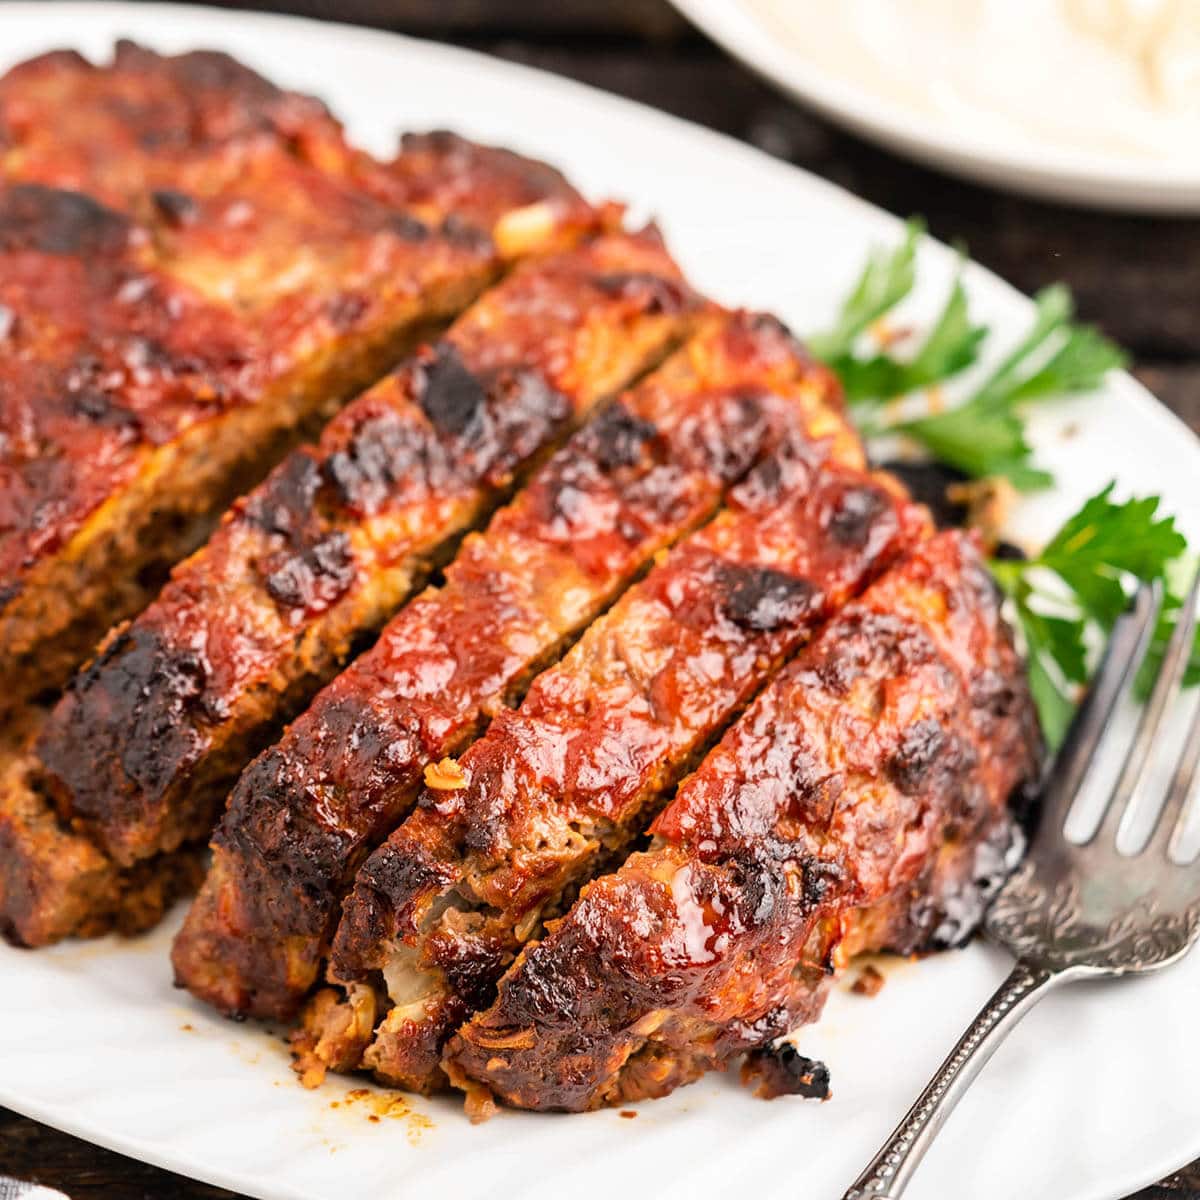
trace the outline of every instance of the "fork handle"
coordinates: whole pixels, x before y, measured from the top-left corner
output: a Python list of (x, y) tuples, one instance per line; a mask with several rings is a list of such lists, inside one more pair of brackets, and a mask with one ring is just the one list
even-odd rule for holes
[(1011, 1029), (1048, 990), (1062, 979), (1061, 975), (1019, 959), (1006, 980), (997, 989), (890, 1137), (842, 1200), (898, 1200), (944, 1121)]

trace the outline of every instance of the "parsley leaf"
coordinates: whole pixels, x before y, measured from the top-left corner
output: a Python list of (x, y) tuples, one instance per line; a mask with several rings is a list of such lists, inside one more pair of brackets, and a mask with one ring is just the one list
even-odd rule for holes
[(946, 302), (934, 325), (913, 357), (905, 361), (883, 351), (863, 358), (847, 352), (835, 358), (829, 363), (840, 377), (849, 403), (858, 406), (905, 395), (953, 377), (974, 363), (988, 331), (985, 327), (971, 325), (967, 296), (960, 277), (956, 277)]
[(891, 252), (877, 250), (872, 251), (852, 290), (843, 303), (834, 326), (826, 332), (809, 335), (808, 346), (815, 355), (828, 363), (850, 354), (857, 339), (872, 323), (892, 309), (910, 293), (915, 281), (915, 258), (917, 245), (924, 231), (924, 223), (915, 217), (907, 222), (904, 241)]
[(1050, 485), (1053, 477), (1031, 465), (1032, 451), (1025, 438), (1021, 407), (1033, 401), (1095, 390), (1109, 370), (1124, 365), (1124, 353), (1090, 327), (1072, 324), (1073, 304), (1068, 290), (1057, 284), (1038, 293), (1033, 324), (1022, 340), (964, 403), (947, 411), (897, 423), (893, 428), (922, 444), (939, 459), (975, 477), (1003, 475), (1023, 492)]
[(942, 413), (895, 425), (890, 429), (902, 432), (920, 443), (937, 459), (954, 467), (972, 477), (1005, 476), (1019, 491), (1030, 491), (1050, 486), (1054, 478), (1047, 472), (1031, 465), (1032, 450), (1025, 438), (1024, 424), (1018, 415), (1010, 411), (983, 411), (969, 403)]
[[(1170, 570), (1187, 548), (1185, 540), (1175, 527), (1174, 518), (1158, 515), (1158, 497), (1135, 498), (1119, 503), (1112, 499), (1112, 482), (1067, 519), (1038, 555), (1024, 561), (998, 560), (990, 564), (994, 577), (1011, 600), (1026, 644), (1031, 688), (1047, 741), (1053, 747), (1059, 745), (1074, 714), (1076, 685), (1087, 681), (1092, 668), (1090, 647), (1099, 644), (1128, 605), (1129, 585), (1135, 581), (1167, 580)], [(1160, 621), (1158, 637), (1165, 646), (1179, 601), (1173, 596)], [(1200, 680), (1200, 637), (1198, 638), (1191, 671)]]
[[(974, 477), (1005, 476), (1021, 491), (1050, 486), (1053, 477), (1032, 464), (1032, 450), (1025, 436), (1024, 407), (1031, 402), (1094, 390), (1108, 371), (1125, 363), (1123, 352), (1092, 328), (1073, 323), (1074, 305), (1068, 289), (1057, 284), (1037, 294), (1033, 322), (1019, 342), (963, 402), (944, 411), (866, 422), (868, 435), (898, 433), (923, 446), (936, 458)], [(903, 241), (891, 252), (873, 251), (831, 329), (808, 339), (813, 352), (840, 375), (851, 408), (859, 418), (868, 410), (951, 379), (976, 362), (989, 330), (972, 323), (960, 269), (939, 316), (915, 354), (905, 360), (885, 349), (860, 355), (855, 348), (869, 328), (910, 294), (915, 282), (915, 253), (924, 225), (910, 219)]]

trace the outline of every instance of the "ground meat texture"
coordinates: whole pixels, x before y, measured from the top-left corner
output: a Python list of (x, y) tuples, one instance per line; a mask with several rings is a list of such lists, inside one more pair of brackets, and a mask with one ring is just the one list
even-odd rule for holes
[[(205, 548), (179, 568), (157, 600), (103, 648), (96, 662), (72, 681), (38, 743), (41, 762), (63, 811), (85, 822), (101, 846), (124, 866), (209, 834), (219, 805), (242, 767), (343, 663), (358, 638), (376, 631), (471, 526), (503, 499), (522, 465), (560, 439), (590, 408), (669, 349), (685, 330), (688, 308), (661, 314), (636, 295), (615, 298), (592, 281), (622, 263), (659, 271), (679, 288), (678, 273), (656, 234), (614, 234), (515, 272), (464, 314), (444, 338), (342, 411), (314, 448), (298, 450), (234, 508)], [(368, 442), (363, 433), (387, 425), (392, 438)]]
[[(344, 910), (333, 952), (333, 976), (344, 981), (386, 985), (394, 1002), (362, 1060), (381, 1080), (425, 1091), (446, 1083), (435, 1051), (491, 990), (499, 963), (510, 961), (570, 894), (643, 831), (673, 784), (770, 675), (823, 621), (926, 532), (925, 518), (890, 480), (832, 460), (801, 438), (776, 446), (751, 467), (715, 520), (685, 540), (587, 632), (560, 664), (537, 678), (519, 709), (503, 711), (459, 760), (469, 785), (460, 791), (424, 791), (414, 812), (366, 863)], [(574, 979), (570, 971), (539, 981), (539, 1001), (550, 1011)], [(846, 511), (874, 513), (864, 536), (851, 543), (837, 533)], [(396, 872), (392, 863), (420, 861), (420, 873)], [(469, 996), (454, 985), (464, 971), (472, 981)], [(864, 506), (864, 492), (879, 498)]]
[[(511, 255), (561, 246), (610, 221), (611, 213), (587, 206), (562, 178), (540, 164), (452, 138), (419, 139), (392, 163), (378, 163), (350, 147), (320, 103), (278, 89), (223, 55), (193, 54), (170, 59), (122, 42), (110, 66), (95, 66), (72, 53), (51, 54), (12, 69), (0, 84), (0, 305), (12, 313), (0, 397), (8, 437), (0, 451), (0, 658), (10, 685), (1, 706), (60, 684), (111, 625), (149, 601), (171, 564), (195, 547), (227, 503), (257, 480), (301, 433), (394, 363), (418, 326), (450, 317), (498, 275)], [(446, 235), (441, 224), (454, 214), (479, 236)]]
[(782, 1062), (768, 1063), (764, 1048), (818, 1013), (830, 974), (861, 950), (911, 952), (933, 945), (956, 896), (978, 887), (1013, 828), (1006, 801), (1037, 775), (1040, 751), (1035, 715), (1020, 663), (976, 544), (968, 535), (946, 532), (924, 543), (841, 612), (773, 681), (688, 779), (652, 826), (653, 845), (587, 887), (569, 912), (521, 955), (499, 983), (496, 1003), (470, 1019), (448, 1045), (444, 1066), (483, 1115), (496, 1100), (527, 1108), (581, 1110), (658, 1095), (750, 1052), (748, 1080), (778, 1094)]
[[(279, 742), (251, 765), (238, 782), (216, 836), (213, 872), (175, 948), (177, 974), (194, 992), (227, 1011), (289, 1016), (317, 978), (345, 889), (362, 859), (409, 809), (426, 767), (463, 746), (639, 574), (659, 550), (712, 514), (728, 486), (785, 430), (801, 431), (830, 453), (861, 464), (863, 450), (843, 418), (834, 380), (779, 333), (744, 314), (709, 313), (694, 337), (656, 372), (582, 428), (492, 521), (485, 533), (468, 537), (441, 586), (418, 597), (387, 626), (376, 645), (328, 687)], [(613, 293), (626, 305), (660, 289), (646, 289), (643, 269), (636, 288)], [(473, 968), (450, 966), (464, 980)]]
[[(31, 698), (52, 695), (116, 621), (146, 606), (176, 562), (202, 542), (230, 501), (253, 485), (305, 434), (393, 364), (422, 331), (460, 311), (519, 256), (561, 249), (613, 224), (614, 209), (590, 207), (555, 171), (514, 155), (447, 136), (413, 138), (393, 162), (379, 163), (350, 146), (320, 103), (281, 91), (225, 56), (200, 53), (170, 59), (122, 42), (111, 63), (98, 67), (71, 53), (48, 54), (0, 77), (0, 577), (0, 664), (7, 679), (0, 720)], [(273, 565), (273, 600), (292, 612), (330, 606), (350, 584), (357, 556), (336, 533)], [(28, 853), (51, 853), (42, 839)]]
[(99, 934), (114, 928), (132, 936), (156, 923), (179, 897), (193, 892), (204, 872), (203, 854), (195, 847), (144, 861), (128, 871), (118, 867), (87, 838), (64, 823), (39, 785), (30, 743), (46, 713), (30, 704), (11, 716), (0, 735), (0, 936), (20, 946), (37, 947), (76, 933)]

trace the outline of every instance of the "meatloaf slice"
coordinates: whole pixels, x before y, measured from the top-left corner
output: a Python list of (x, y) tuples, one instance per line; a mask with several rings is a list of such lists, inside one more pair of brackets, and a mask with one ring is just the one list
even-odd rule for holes
[(0, 79), (0, 222), (1, 398), (8, 435), (0, 449), (0, 664), (9, 683), (2, 706), (61, 683), (111, 624), (153, 596), (168, 567), (196, 545), (227, 502), (258, 479), (302, 433), (383, 372), (430, 322), (440, 323), (467, 305), (516, 255), (563, 246), (613, 219), (611, 209), (593, 210), (550, 168), (445, 136), (412, 139), (393, 164), (377, 164), (347, 146), (321, 106), (279, 91), (220, 55), (168, 59), (124, 45), (111, 66), (95, 67), (74, 55), (51, 55)]
[(412, 814), (360, 870), (335, 939), (331, 972), (338, 981), (373, 984), (391, 1005), (362, 1061), (385, 1082), (423, 1091), (445, 1084), (439, 1064), (444, 1041), (471, 1012), (491, 1002), (496, 981), (525, 943), (603, 863), (628, 850), (677, 780), (780, 665), (822, 622), (927, 531), (927, 514), (907, 500), (895, 480), (840, 463), (800, 430), (756, 464), (712, 522), (687, 539), (587, 631), (561, 663), (536, 678), (519, 710), (503, 710), (458, 762), (465, 786), (451, 790), (435, 779)]
[(113, 630), (90, 665), (72, 680), (40, 737), (38, 753), (62, 812), (82, 823), (104, 850), (123, 866), (208, 836), (230, 787), (244, 766), (383, 623), (451, 552), (463, 534), (502, 500), (521, 472), (593, 408), (667, 353), (686, 333), (697, 307), (656, 232), (606, 235), (573, 251), (528, 263), (477, 301), (440, 340), (343, 410), (314, 447), (298, 450), (230, 511), (206, 547), (176, 569), (163, 593), (129, 625)]
[(409, 809), (426, 766), (456, 752), (642, 570), (657, 552), (713, 513), (725, 489), (784, 428), (803, 423), (814, 440), (831, 439), (846, 459), (861, 462), (861, 447), (841, 414), (836, 383), (771, 319), (741, 313), (708, 315), (701, 330), (663, 367), (579, 432), (494, 519), (485, 533), (469, 537), (441, 587), (425, 593), (393, 619), (375, 646), (325, 690), (278, 744), (260, 757), (240, 779), (216, 836), (213, 870), (175, 947), (177, 975), (194, 992), (225, 1010), (283, 1017), (290, 1015), (316, 979), (345, 890), (361, 860)]
[[(500, 982), (497, 1001), (471, 1019), (449, 1045), (444, 1066), (482, 1116), (496, 1099), (526, 1108), (575, 1111), (659, 1095), (768, 1044), (819, 1013), (827, 974), (859, 950), (890, 949), (905, 953), (960, 939), (966, 931), (959, 919), (982, 875), (994, 875), (1014, 834), (1006, 804), (1013, 792), (1036, 778), (1040, 749), (1036, 721), (1022, 666), (1000, 614), (998, 594), (970, 536), (948, 532), (924, 544), (834, 619), (773, 682), (692, 775), (653, 825), (654, 845), (591, 885), (541, 942), (529, 945)], [(773, 1092), (780, 1074), (756, 1056), (746, 1073)]]
[(25, 947), (45, 945), (70, 935), (95, 936), (116, 928), (125, 934), (135, 934), (155, 924), (176, 899), (195, 890), (204, 873), (204, 855), (195, 847), (140, 863), (132, 870), (121, 870), (85, 836), (61, 821), (39, 786), (37, 763), (30, 746), (46, 713), (31, 704), (10, 715), (0, 736), (0, 936)]

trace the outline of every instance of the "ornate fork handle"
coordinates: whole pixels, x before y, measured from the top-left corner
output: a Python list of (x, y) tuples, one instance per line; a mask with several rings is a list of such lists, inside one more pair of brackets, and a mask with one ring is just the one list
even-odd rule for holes
[(843, 1200), (899, 1200), (912, 1175), (951, 1111), (1009, 1032), (1026, 1012), (1051, 988), (1065, 979), (1067, 975), (1020, 960), (995, 992), (901, 1122), (845, 1196)]

